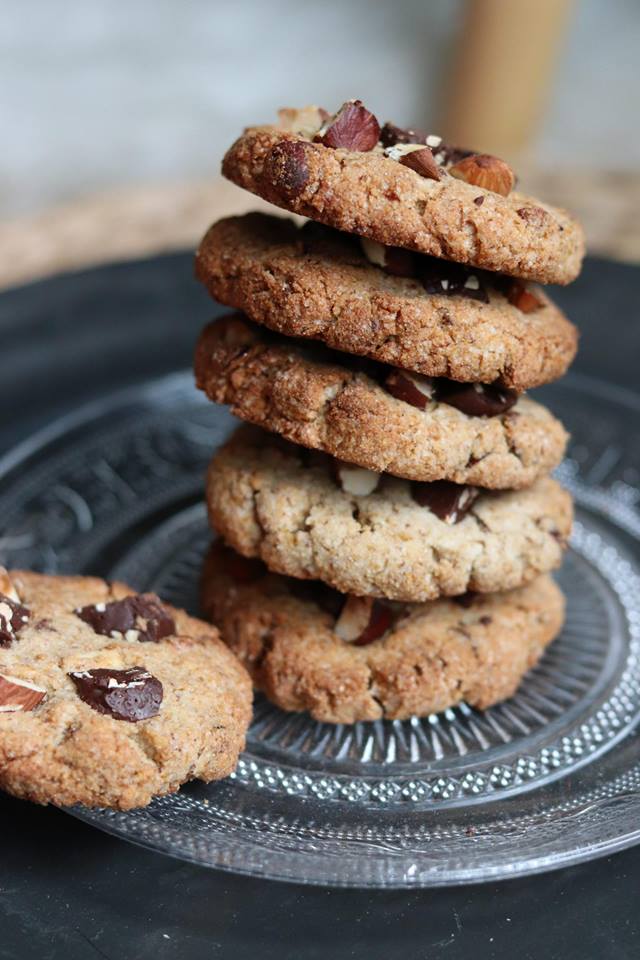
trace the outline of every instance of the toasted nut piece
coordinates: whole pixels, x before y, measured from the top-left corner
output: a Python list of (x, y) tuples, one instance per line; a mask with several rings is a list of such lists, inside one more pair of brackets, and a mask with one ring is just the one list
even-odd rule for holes
[(328, 111), (314, 105), (310, 105), (300, 109), (290, 108), (283, 108), (278, 111), (279, 121), (279, 127), (284, 130), (304, 137), (311, 140), (329, 117)]
[(397, 159), (399, 163), (406, 166), (427, 179), (440, 180), (441, 174), (432, 152), (428, 146), (411, 144), (393, 146), (384, 152), (392, 159)]
[(391, 608), (385, 604), (371, 597), (364, 597), (348, 596), (334, 627), (335, 632), (340, 638), (357, 646), (367, 645), (382, 636), (390, 628), (393, 618)]
[(336, 478), (343, 491), (354, 496), (366, 496), (374, 492), (378, 485), (380, 480), (380, 474), (376, 472), (347, 463), (339, 460), (335, 460), (335, 472)]
[(0, 674), (0, 713), (19, 712), (25, 712), (33, 710), (46, 696), (46, 690), (29, 681), (20, 679), (12, 676)]
[(483, 154), (475, 154), (456, 163), (449, 169), (449, 173), (456, 178), (468, 183), (505, 196), (511, 192), (515, 183), (515, 175), (509, 166), (502, 160), (494, 156)]
[(511, 285), (507, 294), (507, 298), (509, 302), (522, 312), (526, 314), (534, 312), (544, 306), (544, 302), (535, 292), (520, 281), (514, 280)]
[(375, 116), (365, 108), (360, 100), (346, 101), (334, 116), (320, 130), (314, 139), (324, 145), (335, 149), (340, 148), (361, 152), (367, 152), (371, 150), (377, 145), (380, 133), (380, 126)]

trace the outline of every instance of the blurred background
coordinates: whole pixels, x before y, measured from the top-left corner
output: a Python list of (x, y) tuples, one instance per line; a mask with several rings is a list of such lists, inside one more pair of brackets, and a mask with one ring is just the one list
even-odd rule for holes
[(244, 125), (272, 120), (278, 107), (316, 102), (334, 111), (347, 98), (360, 97), (381, 120), (424, 126), (461, 144), (502, 155), (516, 167), (521, 186), (572, 209), (586, 221), (590, 250), (620, 259), (640, 261), (640, 88), (637, 62), (640, 49), (640, 3), (636, 0), (324, 0), (323, 4), (292, 0), (217, 2), (213, 0), (20, 0), (0, 0), (0, 112), (3, 131), (0, 172), (0, 282), (6, 284), (89, 263), (192, 245), (210, 221), (221, 214), (259, 204), (217, 178), (221, 155)]

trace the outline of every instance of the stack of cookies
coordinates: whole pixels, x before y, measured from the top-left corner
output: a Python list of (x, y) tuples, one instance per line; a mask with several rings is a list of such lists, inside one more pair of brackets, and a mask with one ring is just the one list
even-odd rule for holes
[(549, 474), (563, 457), (567, 436), (561, 422), (524, 392), (562, 376), (576, 354), (577, 332), (537, 283), (569, 283), (579, 271), (584, 246), (580, 226), (565, 213), (515, 191), (515, 174), (503, 160), (448, 145), (438, 136), (379, 122), (359, 101), (349, 101), (333, 116), (316, 107), (281, 111), (279, 125), (248, 128), (223, 159), (223, 172), (233, 182), (308, 221), (254, 213), (212, 225), (197, 252), (197, 275), (218, 301), (239, 311), (214, 322), (200, 335), (195, 362), (197, 386), (253, 426), (243, 426), (212, 459), (206, 496), (212, 525), (226, 543), (216, 542), (206, 562), (203, 581), (204, 608), (267, 697), (287, 711), (307, 710), (320, 721), (342, 722), (427, 715), (464, 701), (481, 709), (509, 696), (562, 626), (565, 601), (549, 573), (560, 564), (572, 523), (572, 499)]

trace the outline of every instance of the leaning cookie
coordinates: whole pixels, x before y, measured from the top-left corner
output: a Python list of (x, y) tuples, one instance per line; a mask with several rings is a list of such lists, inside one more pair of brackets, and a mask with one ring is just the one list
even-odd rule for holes
[(585, 249), (582, 228), (566, 212), (514, 191), (515, 176), (506, 163), (498, 158), (461, 150), (444, 144), (440, 137), (387, 124), (381, 129), (375, 117), (358, 101), (346, 103), (334, 118), (325, 119), (326, 113), (313, 108), (285, 111), (280, 126), (249, 127), (226, 153), (221, 172), (236, 184), (281, 207), (331, 226), (375, 241), (543, 283), (568, 283), (578, 275)]
[(564, 617), (564, 598), (552, 579), (546, 575), (517, 590), (489, 595), (467, 595), (457, 601), (441, 600), (423, 604), (391, 604), (343, 596), (316, 582), (301, 583), (266, 571), (260, 563), (247, 560), (216, 543), (207, 558), (202, 581), (202, 607), (220, 629), (222, 637), (248, 669), (256, 686), (273, 702), (286, 711), (308, 711), (317, 720), (334, 723), (350, 723), (381, 718), (396, 719), (433, 714), (464, 701), (481, 710), (512, 695), (522, 679), (561, 629)]
[(271, 570), (299, 578), (320, 579), (344, 593), (418, 602), (474, 591), (489, 592), (518, 587), (559, 566), (572, 523), (572, 503), (569, 494), (554, 480), (546, 476), (524, 491), (498, 493), (441, 481), (433, 483), (414, 483), (385, 474), (378, 475), (300, 448), (256, 429), (243, 426), (214, 457), (209, 469), (206, 494), (211, 526), (243, 556), (261, 558)]
[(333, 349), (350, 352), (427, 375), (471, 382), (498, 383), (519, 392), (561, 377), (575, 356), (578, 332), (540, 288), (528, 288), (523, 282), (396, 248), (387, 248), (309, 221), (301, 230), (289, 219), (254, 213), (219, 221), (208, 230), (196, 255), (196, 274), (218, 301), (243, 311), (254, 320), (282, 334), (318, 339)]
[(45, 576), (29, 572), (0, 573), (0, 787), (18, 797), (58, 805), (82, 804), (127, 809), (148, 804), (153, 797), (177, 790), (182, 783), (195, 777), (209, 782), (231, 774), (243, 747), (251, 712), (251, 684), (246, 672), (220, 640), (216, 629), (162, 603), (152, 594), (138, 595), (125, 586), (87, 577)]
[(555, 467), (563, 458), (567, 437), (564, 429), (545, 407), (507, 390), (426, 378), (346, 355), (332, 353), (317, 344), (281, 337), (255, 325), (238, 314), (218, 320), (205, 329), (198, 342), (195, 358), (196, 383), (213, 401), (230, 405), (234, 414), (300, 444), (372, 470), (423, 481), (443, 479), (497, 489), (514, 489), (526, 486)]

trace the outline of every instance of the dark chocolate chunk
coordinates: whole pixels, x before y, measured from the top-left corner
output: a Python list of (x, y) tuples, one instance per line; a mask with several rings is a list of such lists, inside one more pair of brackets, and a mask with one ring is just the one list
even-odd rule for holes
[(106, 636), (142, 642), (156, 642), (165, 637), (175, 634), (175, 622), (158, 598), (153, 594), (130, 595), (121, 600), (85, 606), (74, 611), (78, 617), (91, 626), (96, 633)]
[(26, 625), (29, 620), (30, 612), (28, 608), (4, 594), (0, 593), (0, 647), (7, 648), (14, 642), (20, 629)]
[(495, 385), (490, 385), (478, 383), (461, 383), (444, 379), (437, 382), (437, 399), (454, 407), (469, 416), (484, 417), (491, 417), (499, 415), (507, 411), (517, 403), (518, 395), (516, 391)]
[(376, 598), (373, 603), (369, 621), (362, 633), (353, 641), (353, 646), (365, 646), (380, 638), (392, 626), (393, 620), (393, 614), (391, 608)]
[(387, 392), (396, 398), (413, 406), (424, 410), (435, 396), (435, 381), (429, 377), (397, 369), (393, 369), (386, 378), (383, 385)]
[(117, 720), (136, 722), (158, 715), (163, 697), (162, 683), (142, 667), (135, 666), (124, 670), (99, 668), (68, 673), (74, 683), (79, 697), (93, 709), (100, 713), (108, 715)]
[(384, 148), (392, 147), (397, 144), (426, 143), (428, 135), (426, 132), (416, 129), (411, 128), (403, 129), (387, 121), (383, 126), (380, 135), (380, 140)]
[(416, 503), (431, 510), (437, 517), (446, 523), (452, 525), (458, 523), (464, 518), (479, 495), (479, 491), (474, 487), (458, 484), (444, 480), (429, 482), (412, 482), (411, 489), (413, 498)]
[(426, 291), (430, 293), (451, 296), (462, 296), (482, 302), (487, 303), (489, 299), (484, 276), (480, 271), (471, 269), (463, 265), (433, 257), (424, 256), (420, 258), (418, 269), (418, 275)]

